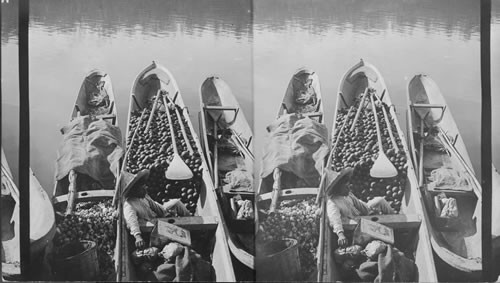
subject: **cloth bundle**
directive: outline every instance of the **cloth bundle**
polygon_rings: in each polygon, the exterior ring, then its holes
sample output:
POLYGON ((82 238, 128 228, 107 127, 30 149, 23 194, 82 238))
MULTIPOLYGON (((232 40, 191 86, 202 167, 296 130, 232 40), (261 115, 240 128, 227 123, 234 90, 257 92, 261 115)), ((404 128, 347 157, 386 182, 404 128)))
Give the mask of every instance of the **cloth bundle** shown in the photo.
POLYGON ((105 188, 110 188, 114 186, 115 176, 118 169, 120 159, 124 152, 122 145, 122 137, 120 129, 101 119, 95 120, 88 116, 83 116, 73 120, 66 126, 61 129, 63 136, 63 141, 60 146, 57 153, 56 176, 57 180, 60 180, 67 176, 71 169, 79 173, 87 175, 100 183, 105 188))
POLYGON ((360 279, 364 281, 383 282, 411 282, 418 281, 418 270, 416 264, 405 256, 402 252, 388 245, 386 250, 378 254, 378 258, 376 260, 363 262, 356 271, 356 272, 360 279))
POLYGON ((215 271, 211 264, 203 259, 202 259, 200 255, 188 247, 172 242, 165 246, 163 250, 159 255, 165 260, 158 265, 158 260, 154 261, 146 261, 141 263, 139 270, 145 275, 144 279, 148 281, 173 282, 192 282, 215 281, 215 271))
POLYGON ((264 178, 271 174, 275 168, 279 168, 284 171, 290 172, 304 180, 306 184, 313 187, 319 185, 320 176, 324 160, 328 153, 328 133, 326 126, 314 120, 299 114, 284 115, 267 127, 269 135, 269 140, 264 150, 261 177, 264 178))

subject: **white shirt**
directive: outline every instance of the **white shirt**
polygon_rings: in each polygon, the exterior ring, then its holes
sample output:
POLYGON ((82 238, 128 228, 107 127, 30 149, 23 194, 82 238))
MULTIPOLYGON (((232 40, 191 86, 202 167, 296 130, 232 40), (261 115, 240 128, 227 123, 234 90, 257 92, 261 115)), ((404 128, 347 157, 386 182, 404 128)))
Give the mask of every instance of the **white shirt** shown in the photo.
POLYGON ((339 195, 330 197, 327 202, 327 213, 330 225, 335 233, 337 234, 343 230, 342 221, 347 221, 350 219, 354 219, 359 216, 368 215, 370 211, 370 209, 366 203, 360 200, 350 192, 347 196, 341 196, 339 195))
POLYGON ((131 234, 134 235, 141 234, 139 222, 147 221, 151 221, 159 217, 167 217, 168 212, 162 205, 151 199, 150 195, 147 195, 143 198, 138 198, 134 197, 126 199, 124 203, 123 208, 124 215, 126 222, 131 234))

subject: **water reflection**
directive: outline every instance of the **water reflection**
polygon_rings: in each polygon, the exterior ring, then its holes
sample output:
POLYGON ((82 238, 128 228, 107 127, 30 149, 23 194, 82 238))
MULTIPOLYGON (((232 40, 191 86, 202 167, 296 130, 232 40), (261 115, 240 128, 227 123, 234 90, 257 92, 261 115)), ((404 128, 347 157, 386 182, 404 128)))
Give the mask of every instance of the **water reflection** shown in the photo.
POLYGON ((143 1, 125 0, 38 0, 31 1, 30 14, 31 24, 51 33, 67 33, 76 32, 83 29, 94 32, 106 37, 113 37, 119 32, 123 32, 129 36, 133 36, 139 33, 148 36, 158 37, 182 35, 198 36, 201 32, 211 32, 216 36, 223 34, 234 37, 239 40, 251 40, 251 2, 246 0, 229 1, 211 0, 202 1, 194 0, 147 0, 143 1))
POLYGON ((254 1, 255 5, 255 30, 266 30, 281 31, 289 29, 298 30, 305 30, 318 35, 325 34, 331 29, 339 33, 347 30, 357 34, 382 34, 390 30, 403 34, 410 35, 416 30, 423 30, 427 33, 442 33, 448 36, 458 35, 464 40, 469 40, 473 37, 479 38, 479 1, 433 0, 412 0, 396 1, 390 0, 368 1, 351 0, 315 1, 307 2, 299 0, 289 0, 287 1, 254 1))
MULTIPOLYGON (((404 130, 405 122, 407 82, 416 74, 423 72, 431 76, 438 84, 452 112, 467 146, 476 172, 480 177, 480 130, 477 126, 480 122, 480 46, 479 42, 480 6, 478 1, 458 0, 407 0, 403 1, 387 0, 372 1, 360 0, 305 1, 293 0, 254 0, 254 41, 255 103, 262 106, 255 118, 256 148, 263 147, 257 143, 265 137, 265 127, 274 119, 288 81, 294 70, 302 66, 313 68, 320 77, 325 109, 325 120, 327 127, 331 130, 338 83, 345 71, 362 58, 376 66, 383 75, 396 110, 400 125, 404 130)), ((257 152, 257 160, 261 153, 257 152)))
POLYGON ((68 122, 68 118, 84 75, 92 69, 97 68, 109 73, 112 81, 118 113, 118 123, 124 135, 126 130, 130 87, 138 72, 154 60, 168 68, 174 75, 190 113, 194 127, 198 131, 197 114, 200 109, 199 86, 208 75, 218 74, 230 84, 248 119, 252 123, 252 52, 251 0, 229 1, 161 0, 40 0, 31 2, 30 13, 30 81, 31 141, 31 164, 41 183, 48 191, 53 185, 54 168, 46 164, 54 164, 58 144, 62 141, 58 130, 68 122))
POLYGON ((17 43, 18 38, 17 34, 18 24, 18 0, 9 0, 9 3, 3 3, 2 1, 1 8, 1 42, 2 46, 10 42, 17 43))

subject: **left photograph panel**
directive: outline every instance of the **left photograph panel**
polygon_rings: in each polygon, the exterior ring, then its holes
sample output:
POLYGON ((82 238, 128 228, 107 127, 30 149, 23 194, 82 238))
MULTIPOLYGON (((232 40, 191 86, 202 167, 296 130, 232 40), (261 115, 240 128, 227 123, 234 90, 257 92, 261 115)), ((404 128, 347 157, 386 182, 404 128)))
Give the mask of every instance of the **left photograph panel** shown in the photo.
MULTIPOLYGON (((252 76, 252 26, 251 1, 195 1, 42 0, 30 2, 29 20, 30 164, 37 181, 30 186, 38 188, 40 197, 31 190, 31 239, 32 267, 38 276, 33 280, 180 281, 220 281, 253 280, 253 229, 252 146, 253 107, 252 76), (35 231, 43 238, 38 248, 33 247, 35 231)), ((16 38, 5 33, 2 19, 2 57, 11 48, 16 49, 16 38)), ((8 133, 10 124, 3 128, 2 143, 7 155, 17 161, 17 155, 6 148, 17 132, 8 133)), ((2 60, 2 86, 16 88, 18 83, 8 86, 5 80, 18 74, 13 70, 7 70, 2 60)), ((3 95, 2 108, 7 107, 10 96, 3 95)), ((16 115, 11 122, 3 118, 2 123, 18 123, 16 115)), ((12 104, 19 100, 12 90, 12 104)))
POLYGON ((2 119, 1 148, 1 180, 2 184, 1 193, 1 225, 2 247, 1 251, 2 267, 2 271, 5 276, 19 274, 20 270, 20 254, 19 221, 18 159, 19 149, 19 115, 18 42, 18 1, 10 1, 6 2, 2 1, 1 6, 1 88, 2 96, 1 113, 2 119))

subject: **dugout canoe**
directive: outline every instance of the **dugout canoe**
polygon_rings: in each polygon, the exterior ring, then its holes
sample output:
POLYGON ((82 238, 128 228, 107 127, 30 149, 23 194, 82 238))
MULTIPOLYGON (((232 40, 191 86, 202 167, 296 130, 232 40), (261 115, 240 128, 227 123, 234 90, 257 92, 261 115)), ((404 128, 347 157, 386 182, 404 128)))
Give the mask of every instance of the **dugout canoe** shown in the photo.
POLYGON ((482 263, 481 258, 481 186, 477 179, 464 142, 453 117, 437 84, 427 75, 420 74, 413 77, 408 84, 408 132, 413 163, 418 170, 419 181, 423 195, 426 208, 424 212, 429 224, 429 234, 433 250, 437 256, 444 264, 443 272, 446 277, 447 281, 475 280, 481 278, 482 263), (429 178, 432 171, 443 166, 459 171, 466 180, 468 190, 460 190, 455 188, 437 189, 430 186, 431 182, 429 178), (457 200, 458 214, 458 224, 443 224, 443 219, 435 215, 434 196, 443 191, 448 197, 453 197, 457 200), (425 132, 432 127, 437 130, 436 139, 443 151, 439 151, 424 147, 422 155, 420 146, 422 125, 425 132))
MULTIPOLYGON (((315 71, 307 68, 299 68, 292 76, 286 90, 281 104, 278 111, 276 120, 286 114, 299 113, 315 120, 320 123, 324 124, 322 96, 321 91, 319 77, 315 71), (310 104, 305 107, 300 107, 295 101, 295 93, 300 92, 302 87, 300 84, 304 77, 308 77, 307 84, 314 89, 315 95, 312 99, 310 104)), ((293 174, 276 168, 273 174, 265 178, 260 178, 256 199, 256 210, 257 226, 268 217, 274 201, 276 209, 279 207, 279 202, 286 200, 293 200, 299 201, 316 197, 318 193, 318 187, 304 187, 297 183, 301 180, 293 174), (274 180, 277 171, 280 176, 279 180, 274 180)), ((266 281, 283 280, 307 280, 302 276, 310 276, 301 270, 299 275, 265 274, 269 271, 260 272, 257 267, 257 279, 266 281)), ((265 259, 257 258, 256 265, 269 269, 265 259)))
MULTIPOLYGON (((81 116, 91 115, 109 122, 114 126, 118 126, 117 113, 117 109, 111 79, 107 73, 99 70, 91 70, 85 77, 82 83, 75 102, 69 121, 81 116), (106 105, 104 105, 96 112, 89 103, 94 97, 94 95, 97 91, 104 92, 107 96, 106 105)), ((98 199, 102 197, 107 198, 114 195, 114 187, 108 188, 103 188, 98 182, 94 181, 88 176, 80 176, 80 180, 76 179, 78 183, 86 182, 86 187, 92 189, 79 191, 77 198, 84 198, 98 199)), ((66 202, 68 199, 68 191, 69 183, 68 176, 60 180, 56 180, 53 193, 54 203, 66 202)))
MULTIPOLYGON (((299 113, 316 120, 321 123, 324 123, 323 114, 323 107, 320 83, 317 73, 310 69, 304 68, 299 68, 292 76, 285 93, 277 115, 277 119, 286 114, 299 113), (315 101, 310 105, 313 106, 304 109, 300 109, 295 102, 294 94, 297 90, 297 85, 293 84, 307 73, 311 81, 311 87, 314 88, 316 95, 315 101)), ((275 180, 271 177, 265 179, 261 179, 258 190, 259 199, 256 201, 258 202, 266 200, 270 200, 270 195, 274 181, 275 180)), ((317 195, 317 188, 303 188, 299 190, 294 191, 300 195, 303 193, 317 195)), ((280 192, 280 198, 283 196, 292 197, 296 194, 290 191, 284 192, 280 192)), ((284 175, 282 179, 286 178, 284 175)))
MULTIPOLYGON (((77 117, 90 115, 98 119, 105 120, 114 126, 118 126, 117 110, 111 78, 107 73, 99 70, 92 70, 87 74, 83 80, 76 98, 71 114, 69 118, 69 122, 73 121, 77 117), (95 98, 98 93, 105 94, 103 103, 98 107, 94 107, 88 102, 95 98)), ((87 175, 83 174, 79 174, 75 172, 77 176, 75 186, 75 190, 73 195, 70 186, 69 176, 72 172, 65 177, 55 182, 52 199, 52 204, 58 218, 62 218, 66 211, 69 202, 75 204, 81 202, 96 202, 113 199, 116 193, 115 186, 107 187, 103 187, 101 183, 87 175)), ((115 244, 115 257, 121 244, 117 241, 115 244)), ((116 275, 112 274, 110 278, 106 278, 106 280, 112 280, 116 275)), ((50 249, 49 253, 55 252, 55 249, 50 249)), ((53 266, 52 269, 57 268, 53 266)))
MULTIPOLYGON (((236 280, 231 260, 227 237, 225 233, 222 214, 206 163, 202 157, 202 181, 200 193, 196 208, 195 217, 184 217, 170 218, 168 223, 182 225, 188 222, 194 223, 198 220, 197 228, 206 229, 212 231, 210 239, 208 239, 211 244, 211 263, 215 270, 216 281, 228 282, 232 282, 236 280), (207 222, 209 219, 211 223, 207 222)), ((141 112, 147 106, 149 101, 155 97, 160 89, 164 90, 168 92, 168 96, 176 105, 182 109, 181 114, 188 124, 187 130, 191 133, 199 153, 203 154, 198 136, 195 132, 189 116, 188 109, 184 102, 178 86, 173 76, 169 70, 160 64, 154 62, 138 74, 132 86, 129 104, 127 131, 126 136, 128 145, 133 134, 130 129, 130 123, 133 113, 138 111, 141 112)), ((139 280, 135 267, 130 259, 130 255, 135 248, 133 239, 130 234, 123 220, 120 226, 122 230, 120 234, 122 238, 121 254, 119 270, 119 276, 121 281, 135 281, 139 280)), ((140 228, 142 232, 147 233, 152 231, 152 223, 148 223, 140 228)), ((124 160, 124 164, 127 164, 127 155, 124 160)), ((166 111, 163 109, 157 109, 157 111, 166 111)), ((170 115, 175 115, 174 111, 170 115)))
MULTIPOLYGON (((254 155, 253 150, 253 135, 252 130, 239 104, 227 83, 219 77, 212 76, 205 79, 200 88, 201 108, 199 125, 202 144, 205 156, 219 200, 225 220, 223 224, 228 238, 228 244, 232 254, 237 260, 250 269, 254 270, 255 238, 254 219, 236 219, 237 209, 233 198, 239 195, 242 199, 251 201, 253 210, 254 196, 254 191, 236 191, 224 190, 224 174, 241 166, 253 176, 254 155), (234 144, 238 151, 237 155, 230 153, 219 152, 219 149, 215 150, 211 144, 215 144, 216 130, 229 130, 231 136, 229 140, 234 144), (225 168, 221 170, 218 164, 226 164, 225 168)), ((253 280, 255 276, 251 276, 244 280, 253 280)))
MULTIPOLYGON (((418 268, 418 282, 437 282, 436 271, 429 239, 426 219, 421 217, 423 209, 420 193, 403 134, 401 129, 383 77, 373 65, 362 60, 347 71, 342 78, 339 85, 334 115, 332 134, 332 142, 335 134, 343 126, 336 123, 336 118, 339 112, 352 106, 365 91, 367 87, 373 88, 381 101, 389 107, 388 117, 395 125, 397 132, 393 134, 398 137, 401 143, 407 159, 407 173, 403 198, 401 202, 400 214, 369 216, 362 217, 391 227, 395 230, 396 247, 408 253, 407 255, 413 258, 418 268)), ((339 268, 335 262, 334 251, 338 247, 337 238, 330 227, 326 213, 326 206, 324 201, 322 207, 321 230, 319 246, 318 269, 318 281, 325 282, 333 282, 342 280, 339 268)), ((352 232, 356 224, 355 220, 343 224, 347 236, 352 232)), ((331 166, 333 154, 329 159, 327 166, 331 166)), ((330 153, 334 154, 336 149, 332 148, 330 153)), ((378 123, 386 123, 383 119, 378 123)), ((373 108, 368 103, 368 109, 373 108)))
MULTIPOLYGON (((50 199, 33 172, 30 167, 30 250, 32 258, 40 256, 54 236, 56 231, 54 210, 50 199)), ((2 197, 11 197, 15 203, 12 211, 9 212, 12 216, 14 223, 13 227, 14 231, 13 238, 9 238, 7 242, 3 242, 5 254, 5 259, 11 262, 20 260, 19 249, 19 190, 13 180, 13 176, 2 147, 1 154, 2 197)), ((3 221, 11 222, 11 219, 3 219, 3 221)), ((7 267, 3 272, 10 272, 7 267)), ((6 212, 2 210, 2 213, 6 212)))

